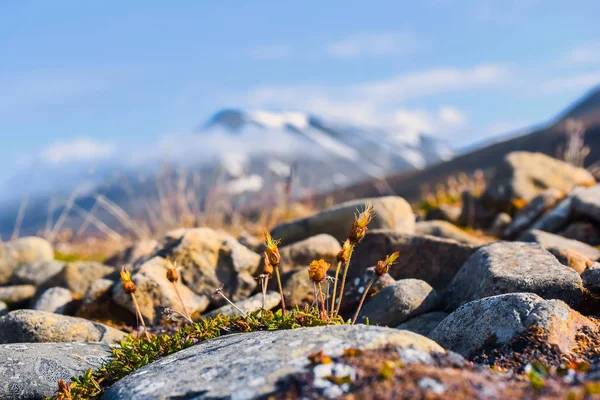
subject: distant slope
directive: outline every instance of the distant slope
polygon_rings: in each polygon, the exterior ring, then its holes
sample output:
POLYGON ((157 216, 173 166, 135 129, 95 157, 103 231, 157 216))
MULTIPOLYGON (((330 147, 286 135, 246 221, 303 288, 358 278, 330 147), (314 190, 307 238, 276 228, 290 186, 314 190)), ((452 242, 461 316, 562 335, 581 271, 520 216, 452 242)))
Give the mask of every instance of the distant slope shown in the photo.
MULTIPOLYGON (((586 125, 585 144, 591 148, 591 154, 586 160, 586 166, 600 160, 600 87, 593 90, 581 100, 562 114, 552 123, 534 130, 529 133, 500 142, 490 144, 478 149, 460 155, 449 161, 443 162, 420 171, 390 175, 385 180, 394 192, 412 202, 419 200, 421 186, 426 183, 431 187, 438 183, 445 183, 448 177, 463 172, 470 173, 478 169, 490 170, 501 162, 505 155, 513 151, 522 151, 539 152, 555 156, 557 149, 565 144, 565 125, 568 118, 576 118, 586 125)), ((337 202, 352 198, 382 195, 377 180, 370 180, 351 186, 347 189, 336 191, 330 194, 337 202)))

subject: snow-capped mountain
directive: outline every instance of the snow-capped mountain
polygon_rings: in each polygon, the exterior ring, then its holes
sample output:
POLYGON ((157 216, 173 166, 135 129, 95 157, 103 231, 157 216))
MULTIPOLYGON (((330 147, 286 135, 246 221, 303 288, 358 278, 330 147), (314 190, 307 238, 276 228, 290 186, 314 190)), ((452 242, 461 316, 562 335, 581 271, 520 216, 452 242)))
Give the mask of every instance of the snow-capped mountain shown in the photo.
MULTIPOLYGON (((350 183, 366 178, 382 178, 391 171, 403 171, 423 168, 430 164, 446 160, 452 157, 453 152, 449 146, 434 138, 420 134, 407 133, 322 118, 318 116, 299 112, 246 111, 235 109, 228 109, 217 112, 206 124, 197 129, 199 135, 209 135, 216 131, 238 137, 240 141, 251 141, 247 148, 257 154, 270 153, 275 155, 270 161, 276 160, 280 164, 295 164, 310 161, 326 160, 329 165, 330 177, 337 176, 339 182, 350 183), (258 143, 253 142, 258 138, 258 143)), ((227 152, 222 155, 227 159, 227 152)), ((335 180, 328 183, 335 185, 335 180)))

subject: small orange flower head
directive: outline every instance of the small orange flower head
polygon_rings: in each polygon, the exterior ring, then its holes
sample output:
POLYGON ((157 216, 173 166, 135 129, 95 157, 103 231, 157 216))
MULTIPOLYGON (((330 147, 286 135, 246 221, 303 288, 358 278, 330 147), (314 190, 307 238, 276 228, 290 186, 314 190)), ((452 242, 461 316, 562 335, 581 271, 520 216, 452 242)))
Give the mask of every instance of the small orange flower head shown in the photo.
POLYGON ((179 275, 178 270, 182 268, 178 266, 176 261, 172 262, 167 257, 164 262, 165 268, 166 266, 167 271, 166 275, 168 280, 173 283, 176 283, 179 279, 179 275))
POLYGON ((374 216, 374 206, 370 203, 366 203, 363 211, 356 214, 351 231, 348 238, 352 244, 360 243, 366 234, 368 224, 370 223, 374 216))
POLYGON ((386 256, 385 260, 381 261, 378 261, 378 262, 375 268, 375 274, 382 276, 388 273, 391 266, 398 258, 399 256, 399 252, 394 252, 393 254, 386 256))
POLYGON ((279 266, 281 259, 280 254, 278 249, 278 245, 279 241, 274 240, 268 231, 265 231, 265 255, 268 260, 270 264, 273 268, 277 268, 279 266))
POLYGON ((351 245, 350 241, 351 240, 347 239, 346 240, 343 244, 341 249, 337 255, 337 261, 343 264, 345 264, 348 260, 350 255, 351 245))
POLYGON ((133 281, 131 281, 131 274, 129 270, 124 267, 123 266, 120 272, 120 276, 122 281, 122 286, 125 292, 129 294, 135 293, 136 289, 136 287, 133 281))
POLYGON ((322 259, 319 260, 315 260, 310 263, 308 273, 310 279, 314 282, 319 283, 323 281, 327 275, 327 271, 331 265, 322 259))

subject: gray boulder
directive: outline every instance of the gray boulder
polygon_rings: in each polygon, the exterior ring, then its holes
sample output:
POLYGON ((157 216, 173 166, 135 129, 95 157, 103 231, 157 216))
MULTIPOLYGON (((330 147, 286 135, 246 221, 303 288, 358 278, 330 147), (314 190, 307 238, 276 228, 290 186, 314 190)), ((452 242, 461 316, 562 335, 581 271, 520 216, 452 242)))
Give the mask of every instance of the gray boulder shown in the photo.
POLYGON ((403 198, 396 196, 388 196, 370 199, 360 199, 346 202, 324 210, 305 218, 277 225, 271 232, 274 238, 281 240, 282 245, 287 245, 323 233, 329 234, 341 242, 348 236, 357 210, 362 210, 366 201, 371 201, 374 206, 375 216, 369 225, 369 229, 393 229, 401 232, 414 233, 415 217, 410 206, 403 198))
POLYGON ((595 223, 586 222, 582 221, 577 221, 568 224, 559 234, 564 237, 586 243, 593 246, 597 246, 600 245, 600 230, 595 223))
POLYGON ((576 215, 586 217, 600 224, 600 184, 578 191, 573 197, 573 210, 576 215))
POLYGON ((514 293, 489 297, 464 304, 439 323, 435 329, 430 333, 429 337, 447 349, 458 353, 466 357, 471 357, 485 346, 499 346, 511 340, 530 327, 536 327, 543 330, 545 339, 548 343, 557 345, 561 351, 568 353, 577 347, 577 335, 584 328, 596 329, 594 322, 571 309, 563 302, 559 300, 545 300, 535 294, 527 293, 514 293))
MULTIPOLYGON (((340 309, 340 313, 353 315, 368 284, 371 280, 375 273, 375 267, 370 267, 363 271, 361 276, 346 281, 343 299, 340 309)), ((391 275, 387 274, 378 278, 373 284, 366 298, 367 302, 384 288, 395 283, 396 281, 391 275)), ((335 272, 330 272, 330 276, 334 276, 335 272)))
POLYGON ((110 359, 111 353, 109 346, 105 344, 91 343, 20 343, 0 345, 0 369, 2 377, 0 381, 0 399, 41 399, 54 394, 58 388, 57 384, 58 380, 70 381, 71 377, 82 375, 86 370, 99 368, 102 364, 110 359))
POLYGON ((36 310, 15 310, 0 318, 0 344, 13 343, 58 342, 92 342, 113 343, 123 339, 125 333, 113 328, 81 318, 67 316, 36 310))
POLYGON ((600 292, 600 265, 595 268, 588 269, 581 274, 581 277, 585 288, 596 293, 600 292))
POLYGON ((553 208, 564 196, 563 192, 555 188, 550 188, 545 190, 535 197, 521 209, 517 213, 510 224, 504 231, 503 236, 510 238, 518 234, 527 229, 541 216, 553 208))
POLYGON ((215 308, 226 304, 221 297, 210 296, 216 288, 223 287, 223 291, 231 300, 236 301, 247 297, 253 293, 257 285, 256 281, 253 276, 257 273, 262 260, 260 255, 243 246, 232 236, 224 232, 217 231, 207 228, 194 228, 192 229, 178 229, 167 233, 161 241, 160 248, 154 253, 163 258, 167 257, 173 260, 178 260, 183 268, 180 273, 182 282, 198 295, 207 297, 215 308))
POLYGON ((3 301, 7 303, 20 303, 31 299, 35 295, 36 289, 33 285, 14 285, 10 286, 0 287, 0 301, 3 301))
POLYGON ((483 197, 490 203, 500 210, 507 210, 514 206, 515 201, 524 201, 528 202, 548 188, 554 188, 565 193, 569 192, 577 186, 590 186, 595 184, 595 178, 583 168, 579 168, 541 153, 535 153, 516 151, 508 154, 503 161, 496 169, 495 175, 487 187, 483 197))
POLYGON ((406 321, 398 325, 395 329, 407 330, 426 336, 427 336, 438 326, 440 322, 446 318, 449 314, 444 312, 438 311, 434 311, 417 316, 406 321))
POLYGON ((47 240, 37 237, 25 237, 10 241, 0 244, 0 284, 8 282, 14 270, 22 264, 40 261, 46 261, 54 259, 54 252, 52 246, 47 240))
POLYGON ((454 240, 439 238, 431 236, 414 236, 391 230, 374 230, 368 232, 364 239, 355 249, 348 275, 351 280, 361 276, 367 268, 376 265, 377 261, 382 260, 388 255, 396 251, 400 251, 400 257, 390 270, 390 275, 396 279, 404 279, 411 278, 424 280, 436 289, 444 288, 452 279, 456 273, 466 261, 476 250, 476 246, 458 242, 454 240))
POLYGON ((320 234, 280 248, 281 259, 280 272, 284 274, 307 268, 311 261, 321 259, 333 265, 337 262, 337 255, 341 249, 339 241, 330 235, 324 234, 320 234))
POLYGON ((518 241, 539 243, 546 248, 552 247, 564 249, 574 250, 592 260, 598 260, 600 257, 600 250, 585 243, 570 239, 565 238, 561 236, 538 230, 530 230, 521 234, 517 239, 518 241))
POLYGON ((530 229, 535 229, 553 233, 558 232, 566 226, 573 215, 573 198, 580 192, 586 189, 581 187, 576 187, 552 209, 541 217, 532 225, 530 229))
POLYGON ((534 293, 546 299, 560 299, 572 306, 577 306, 581 299, 583 288, 580 276, 572 269, 562 264, 551 254, 538 244, 517 242, 495 242, 476 251, 467 261, 456 275, 448 287, 444 295, 447 311, 452 311, 465 303, 486 297, 509 293, 522 292, 534 293))
POLYGON ((36 286, 42 285, 46 281, 60 273, 66 264, 63 262, 55 260, 44 260, 42 261, 36 261, 23 264, 16 268, 12 275, 11 282, 18 284, 30 284, 36 286))
POLYGON ((365 322, 367 318, 370 324, 382 326, 395 326, 411 318, 433 310, 439 305, 439 297, 436 292, 427 282, 415 279, 404 279, 395 282, 391 285, 384 288, 366 304, 365 304, 360 312, 357 322, 365 322))
POLYGON ((56 275, 44 283, 41 288, 44 290, 51 287, 61 287, 66 288, 77 295, 83 297, 91 283, 98 279, 103 278, 115 272, 115 268, 101 263, 88 261, 78 261, 65 264, 67 265, 56 275))
POLYGON ((111 290, 115 282, 109 279, 102 278, 98 279, 91 283, 83 298, 82 305, 87 306, 96 302, 102 299, 110 297, 111 290))
POLYGON ((70 309, 73 301, 72 293, 67 289, 59 287, 55 287, 46 290, 37 300, 33 307, 33 309, 40 311, 44 311, 52 313, 63 314, 70 309))
POLYGON ((122 266, 130 266, 138 264, 145 259, 151 258, 154 251, 157 250, 158 245, 158 241, 154 239, 143 239, 137 241, 133 244, 118 252, 106 260, 105 264, 121 269, 122 266))
MULTIPOLYGON (((183 312, 183 310, 173 284, 166 277, 166 270, 163 259, 158 256, 142 264, 132 276, 132 280, 136 286, 136 291, 135 295, 142 315, 149 323, 157 323, 160 319, 165 308, 168 308, 183 312)), ((192 314, 206 310, 209 304, 209 300, 207 296, 201 296, 196 294, 179 280, 177 283, 177 288, 188 311, 192 314)), ((112 299, 119 305, 129 310, 132 314, 136 313, 131 296, 124 291, 121 284, 115 284, 112 289, 112 299)))
POLYGON ((275 384, 278 379, 291 373, 303 371, 309 363, 307 356, 322 350, 329 355, 341 355, 346 348, 379 348, 389 344, 404 348, 412 346, 415 350, 445 352, 442 348, 423 336, 407 331, 360 325, 339 325, 281 331, 257 332, 223 336, 188 348, 144 367, 125 377, 110 388, 104 395, 105 400, 129 399, 134 400, 172 399, 183 398, 205 399, 226 398, 246 399, 266 397, 276 391, 275 384), (193 375, 181 372, 194 371, 193 375))
POLYGON ((449 222, 454 224, 458 224, 460 220, 461 212, 462 212, 461 207, 446 204, 442 204, 428 211, 426 216, 426 220, 440 220, 449 222))
POLYGON ((447 239, 451 239, 473 245, 478 246, 485 244, 486 241, 466 232, 449 222, 433 220, 434 221, 429 221, 417 222, 415 226, 415 234, 420 236, 429 235, 447 239))

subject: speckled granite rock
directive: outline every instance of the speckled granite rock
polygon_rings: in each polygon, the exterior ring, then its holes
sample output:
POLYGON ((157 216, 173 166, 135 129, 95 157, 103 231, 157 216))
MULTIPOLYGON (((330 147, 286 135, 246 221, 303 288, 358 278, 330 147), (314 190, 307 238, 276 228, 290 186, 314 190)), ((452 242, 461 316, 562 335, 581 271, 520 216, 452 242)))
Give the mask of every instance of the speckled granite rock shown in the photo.
POLYGON ((38 299, 33 307, 36 310, 60 314, 63 314, 68 311, 73 300, 71 293, 68 289, 57 287, 52 287, 54 288, 47 289, 38 299))
POLYGON ((139 400, 192 398, 197 399, 233 398, 238 399, 252 399, 274 392, 277 379, 285 375, 303 370, 308 364, 307 355, 323 350, 327 355, 338 355, 348 348, 377 348, 392 344, 407 348, 413 346, 416 350, 445 352, 441 347, 423 336, 407 331, 360 325, 352 325, 309 328, 283 331, 261 332, 231 335, 208 341, 184 350, 142 368, 116 383, 104 396, 104 400, 139 400))
POLYGON ((81 318, 67 316, 34 310, 15 310, 0 318, 0 344, 13 343, 58 342, 92 342, 113 343, 123 338, 125 333, 113 328, 81 318))
POLYGON ((496 242, 481 248, 471 256, 456 275, 448 287, 444 295, 446 311, 453 311, 461 305, 468 302, 486 297, 509 293, 522 292, 534 293, 546 299, 561 299, 571 306, 577 306, 580 302, 583 290, 583 285, 579 274, 572 269, 562 264, 539 244, 518 242, 496 242))
POLYGON ((103 361, 108 360, 111 354, 109 346, 105 344, 91 343, 19 343, 13 344, 0 345, 0 399, 40 399, 53 394, 57 389, 57 382, 62 379, 68 382, 72 376, 82 375, 88 368, 99 368, 103 361))
POLYGON ((489 297, 471 302, 464 305, 447 317, 430 333, 429 337, 447 349, 467 357, 476 352, 484 346, 500 345, 507 342, 528 328, 535 326, 543 330, 546 341, 556 345, 563 351, 567 353, 577 346, 577 332, 582 328, 596 329, 596 324, 586 317, 571 309, 563 302, 559 300, 545 300, 533 293, 514 293, 489 297))
POLYGON ((384 288, 367 303, 363 307, 358 317, 357 322, 365 322, 367 317, 370 324, 382 326, 395 326, 415 316, 434 310, 439 305, 439 297, 435 290, 425 281, 414 279, 402 279, 384 288))
POLYGON ((13 273, 11 281, 16 284, 29 284, 37 286, 42 284, 62 271, 66 264, 65 262, 54 260, 46 260, 42 261, 37 261, 23 264, 18 267, 13 273))

